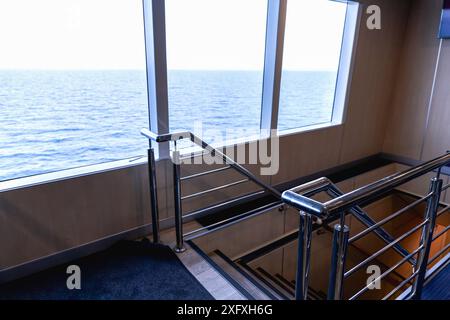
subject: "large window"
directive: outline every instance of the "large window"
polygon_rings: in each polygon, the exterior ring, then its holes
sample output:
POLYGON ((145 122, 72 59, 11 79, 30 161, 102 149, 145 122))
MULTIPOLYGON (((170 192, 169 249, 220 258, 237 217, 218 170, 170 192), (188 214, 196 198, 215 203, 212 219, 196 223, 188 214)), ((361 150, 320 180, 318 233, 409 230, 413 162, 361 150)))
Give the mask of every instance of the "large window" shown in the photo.
POLYGON ((167 52, 169 96, 169 122, 171 131, 186 130, 195 131, 202 134, 204 139, 209 143, 223 144, 230 140, 247 137, 259 133, 261 112, 261 103, 267 6, 267 0, 166 0, 167 52), (202 132, 198 132, 201 126, 202 132))
POLYGON ((0 115, 1 124, 0 137, 0 181, 20 177, 132 157, 145 154, 145 141, 139 135, 140 128, 148 126, 142 4, 140 0, 2 0, 0 4, 0 115))
POLYGON ((278 130, 294 129, 317 124, 328 123, 332 121, 339 66, 346 14, 347 3, 325 0, 292 0, 288 2, 281 88, 278 126, 278 130))
MULTIPOLYGON (((139 134, 140 129, 148 126, 148 100, 151 108, 151 130, 192 131, 207 142, 220 146, 259 135, 261 127, 275 129, 277 117, 279 130, 296 129, 316 124, 335 123, 342 121, 343 109, 357 15, 349 16, 348 3, 328 0, 288 0, 286 32, 282 32, 284 17, 284 2, 261 0, 167 0, 159 2, 144 0, 145 11, 142 0, 0 0, 0 181, 65 169, 137 157, 145 154, 146 142, 139 134), (284 42, 283 65, 278 54, 284 42), (165 89, 166 66, 168 74, 167 93, 165 89), (149 55, 146 60, 145 38, 149 55), (162 46, 165 35, 167 47, 162 46), (143 15, 146 22, 144 35, 143 15)), ((162 144, 162 156, 166 155, 167 145, 162 144)))

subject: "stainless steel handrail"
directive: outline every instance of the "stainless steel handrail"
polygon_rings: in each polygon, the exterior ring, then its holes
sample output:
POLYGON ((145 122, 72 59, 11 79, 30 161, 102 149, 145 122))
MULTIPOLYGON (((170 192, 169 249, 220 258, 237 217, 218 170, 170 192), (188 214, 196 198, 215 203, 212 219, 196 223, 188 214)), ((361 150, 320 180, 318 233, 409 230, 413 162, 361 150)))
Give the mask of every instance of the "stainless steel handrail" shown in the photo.
POLYGON ((428 194, 428 195, 415 201, 407 206, 401 209, 387 217, 378 222, 372 226, 362 231, 358 234, 354 236, 349 239, 349 243, 353 243, 353 242, 357 241, 373 231, 377 228, 383 225, 405 213, 409 210, 415 207, 423 202, 428 200, 432 195, 433 194, 428 194))
POLYGON ((363 288, 351 297, 349 300, 354 300, 369 290, 370 290, 370 285, 379 281, 380 281, 389 275, 396 269, 402 265, 415 255, 421 250, 423 249, 423 245, 422 245, 412 252, 406 257, 402 259, 393 266, 391 267, 386 271, 375 279, 370 283, 368 284, 363 288))
POLYGON ((284 201, 299 210, 305 211, 322 219, 324 219, 335 213, 347 210, 357 205, 360 205, 366 201, 371 200, 371 198, 376 197, 412 180, 436 169, 440 168, 450 163, 450 153, 446 153, 445 155, 424 163, 423 164, 403 172, 394 174, 375 182, 324 203, 311 199, 306 196, 300 195, 294 191, 303 186, 286 191, 282 195, 284 201))
POLYGON ((185 181, 201 177, 203 176, 212 174, 220 172, 227 170, 231 168, 231 166, 227 166, 216 169, 210 170, 211 171, 201 172, 196 174, 188 175, 190 176, 185 176, 180 178, 181 181, 185 181))
POLYGON ((142 129, 141 134, 149 139, 150 139, 159 143, 163 142, 176 141, 180 140, 187 139, 208 151, 213 155, 221 157, 224 162, 232 167, 237 171, 272 194, 278 199, 281 199, 281 193, 277 190, 271 186, 263 182, 247 169, 230 158, 219 150, 216 149, 189 131, 172 133, 160 135, 154 133, 147 129, 142 129))
POLYGON ((367 264, 390 249, 391 248, 396 244, 400 242, 408 237, 420 229, 424 226, 430 221, 426 220, 421 223, 398 238, 395 241, 388 245, 384 247, 375 253, 371 255, 363 261, 346 272, 344 274, 344 278, 346 278, 350 276, 360 269, 363 266, 367 264))
MULTIPOLYGON (((383 278, 407 261, 413 265, 413 274, 387 295, 384 299, 390 298, 407 283, 414 279, 413 286, 409 298, 420 299, 426 275, 426 269, 430 262, 430 252, 431 243, 448 231, 448 228, 433 237, 433 232, 437 217, 449 211, 449 206, 439 211, 439 204, 441 193, 449 188, 449 184, 444 186, 440 177, 441 169, 450 163, 450 151, 442 156, 400 173, 394 174, 348 193, 331 192, 334 186, 331 181, 325 178, 315 180, 283 192, 282 197, 284 202, 299 210, 301 219, 301 225, 308 221, 311 216, 327 221, 340 217, 340 222, 334 228, 330 276, 329 280, 328 299, 342 299, 344 280, 381 255, 389 250, 394 249, 403 256, 402 260, 392 267, 378 279, 383 278), (349 270, 345 271, 347 249, 350 244, 373 232, 385 240, 386 234, 379 229, 388 222, 424 202, 426 202, 426 211, 422 222, 396 239, 389 240, 388 244, 349 270), (378 222, 372 222, 364 216, 359 206, 366 205, 375 202, 397 187, 437 169, 436 178, 431 179, 430 190, 428 194, 378 222), (349 229, 345 224, 345 216, 351 214, 366 224, 368 228, 349 238, 349 229), (411 253, 405 250, 400 246, 400 242, 421 229, 420 246, 411 253), (311 198, 314 192, 308 191, 325 191, 333 197, 330 201, 321 202, 311 198), (413 258, 417 255, 417 260, 413 258)), ((310 239, 306 228, 299 231, 299 250, 297 266, 297 282, 307 284, 309 275, 305 270, 309 270, 309 254, 310 248, 305 248, 303 238, 310 239)), ((431 259, 432 262, 448 250, 448 245, 431 259)), ((365 292, 367 288, 363 288, 351 298, 356 298, 365 292)), ((297 293, 303 298, 304 287, 297 293)))
MULTIPOLYGON (((184 245, 183 223, 186 216, 183 216, 182 209, 182 201, 201 196, 217 191, 251 181, 261 187, 265 192, 269 192, 278 200, 281 206, 281 193, 255 176, 255 175, 220 151, 216 149, 189 131, 164 134, 157 134, 145 128, 141 130, 141 134, 148 139, 159 143, 170 142, 174 142, 175 146, 178 140, 188 139, 193 143, 210 153, 211 156, 221 158, 226 167, 210 171, 207 173, 194 175, 186 177, 181 177, 180 162, 180 155, 176 148, 173 154, 173 175, 174 197, 176 245, 175 250, 178 254, 185 250, 184 245), (231 183, 226 185, 195 193, 190 195, 182 196, 181 188, 182 190, 181 182, 207 174, 222 171, 229 168, 233 168, 239 173, 246 177, 246 179, 231 183)), ((156 179, 154 171, 155 164, 153 150, 150 146, 149 155, 149 166, 151 199, 157 199, 156 192, 156 188, 151 187, 156 185, 156 179)), ((158 216, 157 207, 152 206, 152 216, 153 226, 158 225, 158 216)), ((159 236, 159 227, 153 227, 155 243, 159 236)), ((187 214, 191 216, 200 212, 199 211, 187 214)))
POLYGON ((182 195, 181 200, 186 200, 197 197, 214 192, 235 186, 241 184, 248 182, 250 180, 246 178, 241 180, 224 185, 220 186, 210 189, 203 191, 202 191, 185 196, 183 196, 182 195))

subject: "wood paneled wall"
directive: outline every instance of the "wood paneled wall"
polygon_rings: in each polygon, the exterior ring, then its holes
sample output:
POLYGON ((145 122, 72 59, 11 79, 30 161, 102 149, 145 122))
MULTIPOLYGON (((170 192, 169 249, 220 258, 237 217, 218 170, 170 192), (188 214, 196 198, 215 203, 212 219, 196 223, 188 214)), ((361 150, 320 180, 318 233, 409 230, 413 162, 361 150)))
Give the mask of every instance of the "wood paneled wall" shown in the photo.
POLYGON ((417 160, 427 160, 440 155, 450 149, 450 92, 449 88, 450 76, 450 41, 437 39, 442 5, 442 0, 414 0, 411 7, 411 11, 400 61, 400 66, 395 87, 395 92, 390 109, 389 125, 386 131, 383 149, 384 152, 417 160))

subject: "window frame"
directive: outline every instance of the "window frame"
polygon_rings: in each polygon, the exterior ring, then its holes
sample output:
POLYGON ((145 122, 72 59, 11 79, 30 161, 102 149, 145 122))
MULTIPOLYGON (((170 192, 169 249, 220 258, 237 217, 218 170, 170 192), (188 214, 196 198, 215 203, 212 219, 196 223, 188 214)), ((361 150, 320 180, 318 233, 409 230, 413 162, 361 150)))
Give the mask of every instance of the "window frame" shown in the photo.
MULTIPOLYGON (((326 122, 308 125, 296 128, 278 130, 278 120, 277 123, 277 131, 279 136, 289 135, 297 133, 306 132, 337 126, 344 124, 346 119, 351 80, 353 75, 354 63, 359 34, 359 29, 362 11, 360 3, 356 1, 328 0, 347 4, 341 48, 337 76, 334 95, 332 112, 330 121, 326 122)), ((281 88, 279 88, 279 96, 281 96, 281 88)))
MULTIPOLYGON (((329 0, 334 1, 345 2, 347 6, 339 64, 333 104, 332 118, 330 122, 297 128, 278 131, 278 122, 281 87, 281 80, 283 68, 283 57, 287 10, 287 0, 267 0, 267 10, 266 31, 260 124, 261 134, 260 138, 266 138, 272 132, 277 132, 279 136, 295 133, 320 129, 340 125, 345 122, 347 105, 354 60, 357 44, 361 12, 360 4, 354 1, 329 0)), ((144 21, 146 40, 147 71, 149 103, 150 129, 159 134, 167 133, 169 126, 169 114, 167 72, 165 16, 165 0, 143 0, 144 6, 144 21)), ((170 155, 168 143, 161 145, 155 145, 157 158, 168 158, 170 155)), ((240 141, 253 141, 256 137, 249 137, 240 141)))
MULTIPOLYGON (((165 0, 143 0, 143 9, 148 105, 150 130, 160 134, 169 133, 169 115, 167 74, 165 0)), ((266 32, 261 111, 261 131, 263 136, 242 138, 235 143, 246 143, 267 137, 267 133, 277 132, 282 69, 282 65, 287 7, 287 0, 267 0, 267 11, 266 32)), ((351 81, 357 45, 362 10, 360 4, 355 1, 341 1, 348 3, 341 52, 332 118, 332 122, 293 129, 278 131, 279 136, 311 131, 341 125, 345 122, 351 81)), ((8 190, 83 176, 147 163, 145 158, 133 158, 103 163, 13 179, 0 182, 0 191, 8 190)), ((158 144, 152 144, 158 159, 166 159, 170 157, 170 148, 168 143, 158 144)), ((145 139, 143 137, 143 148, 145 139)))

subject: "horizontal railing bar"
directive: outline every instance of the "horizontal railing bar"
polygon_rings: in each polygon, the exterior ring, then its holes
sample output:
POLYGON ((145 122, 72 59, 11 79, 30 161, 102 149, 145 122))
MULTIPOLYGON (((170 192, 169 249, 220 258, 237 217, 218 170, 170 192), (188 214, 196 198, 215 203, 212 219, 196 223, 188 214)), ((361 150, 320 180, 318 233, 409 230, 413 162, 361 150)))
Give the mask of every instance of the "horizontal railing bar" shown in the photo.
POLYGON ((187 240, 192 240, 196 238, 204 236, 208 234, 222 229, 254 217, 261 214, 268 212, 273 209, 282 205, 281 201, 275 204, 273 203, 250 211, 218 222, 189 232, 183 235, 187 240), (202 232, 201 234, 195 235, 200 232, 202 232))
POLYGON ((407 278, 403 281, 387 295, 385 297, 384 296, 382 300, 387 300, 392 297, 395 293, 408 283, 414 278, 418 275, 419 271, 420 270, 418 270, 413 273, 407 278))
POLYGON ((428 223, 429 221, 427 218, 426 220, 401 236, 392 242, 388 245, 384 247, 366 259, 348 271, 344 273, 344 278, 348 277, 360 269, 360 268, 379 256, 391 248, 396 244, 408 237, 422 227, 428 223))
POLYGON ((208 171, 195 174, 180 178, 181 181, 184 181, 200 177, 211 174, 216 173, 227 170, 231 168, 232 167, 228 165, 228 166, 208 171))
MULTIPOLYGON (((289 190, 283 193, 283 199, 289 204, 299 210, 302 210, 319 217, 323 219, 336 213, 345 211, 355 206, 366 204, 372 199, 425 174, 450 163, 450 152, 442 156, 405 171, 391 175, 375 182, 323 203, 314 200, 289 190)), ((303 188, 300 186, 292 190, 303 188)))
POLYGON ((442 187, 442 191, 440 192, 443 192, 449 188, 450 188, 450 183, 442 187))
POLYGON ((210 189, 196 193, 192 194, 187 196, 181 197, 181 200, 185 200, 201 196, 214 192, 235 186, 249 181, 249 179, 244 179, 238 181, 221 186, 210 189))
POLYGON ((432 263, 440 256, 446 251, 450 248, 450 243, 449 243, 435 255, 430 259, 429 258, 428 265, 432 263))
POLYGON ((437 213, 436 217, 438 217, 445 213, 450 212, 450 205, 448 205, 446 206, 437 213))
MULTIPOLYGON (((350 209, 349 212, 350 213, 363 224, 366 228, 370 228, 374 224, 376 224, 376 221, 370 218, 363 210, 363 209, 358 206, 350 209)), ((387 244, 394 240, 392 236, 390 236, 382 227, 378 227, 373 230, 376 236, 378 237, 387 244)), ((340 196, 343 194, 335 184, 331 183, 327 192, 332 198, 340 196)), ((394 250, 398 252, 403 257, 407 256, 410 253, 400 245, 394 246, 394 250)), ((411 264, 416 264, 415 259, 411 259, 411 264)))
MULTIPOLYGON (((420 251, 424 246, 422 245, 415 250, 407 256, 399 261, 399 262, 386 271, 381 275, 374 280, 372 282, 376 282, 380 281, 400 266, 405 263, 412 257, 420 251)), ((369 284, 368 284, 357 293, 348 300, 354 300, 369 290, 369 284)))
POLYGON ((370 227, 364 230, 358 234, 354 236, 349 239, 349 243, 352 243, 360 239, 368 234, 374 230, 382 226, 388 222, 392 220, 423 202, 429 199, 432 195, 432 193, 431 193, 426 196, 425 197, 420 199, 401 209, 389 216, 370 227))
POLYGON ((437 234, 437 235, 433 237, 432 241, 434 241, 440 237, 444 234, 450 229, 450 225, 448 226, 443 230, 437 234))
POLYGON ((214 213, 218 210, 224 210, 232 206, 236 203, 238 204, 248 200, 252 200, 260 195, 264 194, 267 191, 262 190, 252 193, 236 198, 215 204, 211 205, 211 206, 196 210, 190 212, 183 215, 183 220, 187 221, 190 219, 195 219, 206 215, 210 213, 214 213))
POLYGON ((293 188, 288 190, 290 191, 301 194, 305 195, 312 192, 314 193, 321 190, 326 190, 332 183, 328 178, 324 177, 317 179, 293 188))
POLYGON ((445 155, 432 160, 411 169, 398 173, 389 176, 339 197, 328 201, 324 205, 324 210, 328 215, 338 211, 345 210, 359 204, 377 194, 382 194, 416 178, 445 165, 450 162, 450 153, 446 153, 445 155))
POLYGON ((162 135, 158 135, 145 128, 141 130, 141 134, 148 138, 153 140, 157 142, 162 142, 175 141, 183 139, 188 139, 195 144, 208 151, 212 154, 211 155, 220 157, 227 164, 240 173, 245 176, 258 185, 268 191, 276 197, 281 200, 281 193, 275 188, 261 180, 257 177, 250 171, 220 151, 221 150, 216 149, 192 133, 187 131, 183 132, 171 133, 162 135))
POLYGON ((172 141, 176 141, 184 139, 188 139, 191 137, 191 133, 187 131, 181 132, 162 134, 157 134, 149 130, 149 129, 144 128, 141 130, 141 134, 149 139, 150 139, 156 142, 160 143, 172 141))

